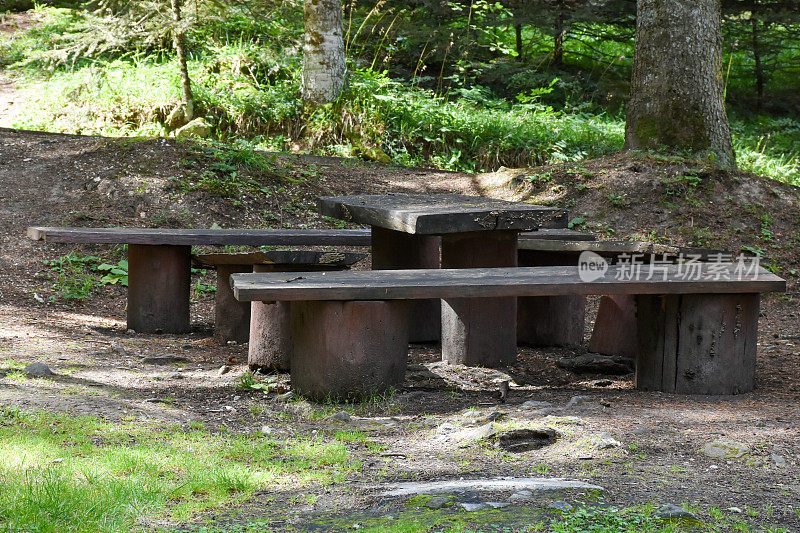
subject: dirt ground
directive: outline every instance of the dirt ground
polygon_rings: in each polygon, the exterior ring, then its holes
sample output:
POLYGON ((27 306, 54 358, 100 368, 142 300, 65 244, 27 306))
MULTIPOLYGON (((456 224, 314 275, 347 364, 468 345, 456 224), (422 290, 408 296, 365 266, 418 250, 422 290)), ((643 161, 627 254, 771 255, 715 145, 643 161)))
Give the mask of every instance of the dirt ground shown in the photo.
MULTIPOLYGON (((451 367, 441 364, 437 345, 414 346, 404 389, 383 402, 358 408, 350 421, 318 418, 304 402, 280 403, 274 393, 236 388, 246 368, 246 346, 224 344, 213 337, 213 297, 196 293, 192 306, 193 332, 185 336, 126 333, 124 288, 104 286, 82 302, 49 301, 55 295, 46 261, 67 254, 74 246, 29 241, 24 235, 27 225, 171 225, 241 227, 263 224, 265 210, 274 214, 276 224, 291 226, 324 226, 332 223, 312 214, 314 194, 396 190, 454 191, 512 197, 516 194, 495 175, 476 176, 371 165, 354 167, 348 162, 325 158, 287 156, 294 173, 314 169, 315 181, 276 194, 269 205, 246 202, 232 209, 227 200, 201 193, 171 195, 154 193, 169 186, 178 161, 191 157, 193 148, 167 140, 136 142, 1 130, 0 135, 0 362, 0 374, 21 363, 45 362, 57 375, 51 379, 19 380, 0 379, 0 404, 99 416, 114 420, 132 416, 187 424, 198 419, 211 428, 222 426, 238 432, 258 432, 265 426, 296 434, 341 427, 363 429, 386 446, 379 455, 354 446, 351 452, 362 457, 365 467, 344 486, 327 487, 313 505, 294 503, 296 494, 280 494, 281 516, 273 524, 312 525, 321 515, 345 516, 368 509, 390 513, 391 504, 376 494, 382 484, 407 480, 549 476, 587 481, 606 488, 606 504, 670 503, 749 510, 740 517, 757 525, 776 524, 799 530, 800 475, 798 433, 800 429, 800 327, 793 286, 788 298, 771 295, 764 302, 760 329, 756 392, 732 397, 679 396, 635 391, 630 376, 577 375, 558 368, 555 361, 583 350, 521 349, 518 365, 504 371, 451 367), (570 427, 562 444, 503 458, 480 444, 463 448, 440 437, 449 424, 460 430, 474 425, 474 417, 491 416, 522 423, 545 423, 570 427), (748 454, 736 459, 712 459, 699 452, 704 445, 722 437, 750 447, 748 454), (584 445, 592 436, 608 434, 622 444, 605 450, 584 445), (144 363, 142 357, 167 354, 180 358, 164 367, 144 363), (497 382, 511 377, 513 384, 506 403, 498 402, 497 382), (521 407, 528 400, 548 402, 553 406, 533 409, 521 407), (218 368, 231 365, 232 371, 220 376, 218 368), (566 408, 572 396, 587 397, 566 408), (248 408, 265 402, 270 409, 248 408)), ((264 494, 215 519, 270 518, 276 494, 264 494)), ((82 247, 86 253, 104 253, 103 247, 82 247)), ((288 375, 278 379, 288 389, 288 375)))

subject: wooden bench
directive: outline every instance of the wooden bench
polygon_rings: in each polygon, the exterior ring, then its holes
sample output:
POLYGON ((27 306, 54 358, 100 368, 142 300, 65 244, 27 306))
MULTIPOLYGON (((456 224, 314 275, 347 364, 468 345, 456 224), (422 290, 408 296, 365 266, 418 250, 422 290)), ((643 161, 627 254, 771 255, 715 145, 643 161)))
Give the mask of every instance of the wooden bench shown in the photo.
POLYGON ((290 346, 288 315, 288 303, 282 302, 271 304, 260 302, 241 302, 235 299, 231 286, 229 276, 234 273, 251 272, 296 272, 344 270, 368 256, 362 253, 324 252, 303 250, 204 254, 192 256, 195 267, 217 269, 217 289, 215 295, 215 334, 225 341, 248 342, 248 364, 252 370, 288 370, 290 346))
MULTIPOLYGON (((372 236, 369 229, 165 229, 139 228, 90 228, 33 226, 27 229, 27 238, 53 243, 92 244, 128 244, 129 279, 127 317, 128 328, 143 333, 186 333, 190 324, 189 307, 191 246, 332 246, 365 247, 372 245, 372 236)), ((539 239, 584 238, 581 233, 568 230, 540 230, 529 237, 539 239)))
MULTIPOLYGON (((547 296, 523 297, 518 299, 518 343, 531 346, 560 346, 573 347, 582 345, 584 338, 586 295, 569 295, 565 296, 547 296)), ((518 266, 577 266, 580 254, 587 251, 593 252, 611 261, 623 254, 640 254, 645 257, 667 254, 673 255, 678 253, 677 247, 646 242, 628 241, 590 241, 570 239, 545 241, 520 238, 518 242, 518 266)), ((592 339, 607 339, 605 332, 609 331, 609 315, 613 326, 617 319, 628 318, 610 314, 616 309, 607 305, 602 305, 599 315, 599 325, 593 333, 592 339)), ((615 352, 625 349, 607 342, 598 350, 602 353, 615 352)))
MULTIPOLYGON (((639 309, 636 334, 638 346, 636 384, 639 389, 702 394, 734 394, 753 389, 760 293, 785 290, 785 281, 761 268, 744 279, 724 279, 736 276, 736 266, 726 264, 712 270, 702 265, 697 279, 684 280, 676 265, 667 265, 652 279, 619 279, 621 266, 610 266, 601 278, 585 283, 574 266, 327 272, 295 274, 232 274, 231 281, 235 297, 241 301, 291 301, 291 331, 293 346, 291 361, 292 387, 312 399, 359 397, 403 384, 406 363, 409 319, 406 300, 442 298, 445 306, 469 298, 565 296, 596 294, 634 294, 639 309)), ((443 344, 458 341, 459 327, 444 325, 443 344)))

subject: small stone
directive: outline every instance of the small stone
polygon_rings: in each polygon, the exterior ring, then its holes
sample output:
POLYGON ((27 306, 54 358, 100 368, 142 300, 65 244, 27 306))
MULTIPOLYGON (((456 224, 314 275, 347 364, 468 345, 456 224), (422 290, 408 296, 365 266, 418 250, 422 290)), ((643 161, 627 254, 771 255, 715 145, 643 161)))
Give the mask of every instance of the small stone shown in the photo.
POLYGON ((740 514, 743 512, 741 508, 735 507, 730 507, 725 509, 725 511, 727 511, 735 513, 740 514))
POLYGON ((127 329, 126 332, 126 334, 131 335, 135 335, 138 333, 135 330, 131 329, 127 329))
POLYGON ((293 391, 289 391, 287 392, 279 395, 274 399, 279 402, 288 402, 292 400, 294 396, 293 391))
POLYGON ((656 517, 668 519, 684 519, 697 520, 697 517, 689 511, 683 508, 670 503, 665 503, 656 514, 656 517))
POLYGON ((458 503, 465 511, 470 512, 479 511, 487 508, 488 506, 487 504, 480 502, 482 503, 458 503))
POLYGON ((522 490, 513 494, 509 497, 509 501, 513 503, 524 502, 529 501, 532 496, 532 492, 527 490, 522 490))
POLYGON ((428 501, 424 506, 435 511, 444 507, 448 504, 449 500, 448 498, 440 496, 435 496, 428 501))
POLYGON ((233 401, 237 401, 241 399, 241 396, 237 395, 233 397, 233 401))
POLYGON ((542 401, 528 400, 521 405, 521 408, 526 409, 542 409, 551 408, 554 406, 550 402, 542 401))
POLYGON ((272 434, 273 431, 271 427, 266 425, 265 425, 261 427, 261 433, 265 435, 269 435, 272 434))
POLYGON ((774 454, 771 454, 771 458, 775 466, 782 468, 787 466, 787 464, 786 460, 783 456, 776 454, 772 453, 774 454))
POLYGON ((187 122, 184 105, 180 105, 173 109, 166 121, 168 126, 170 130, 175 130, 179 129, 187 124, 187 122))
POLYGON ((576 406, 584 405, 592 402, 592 398, 588 396, 573 396, 566 405, 565 408, 566 409, 576 406))
POLYGON ((186 358, 178 356, 166 354, 159 354, 159 355, 143 357, 141 361, 144 364, 159 365, 163 365, 179 363, 185 363, 189 361, 186 358))
POLYGON ((591 435, 588 438, 589 447, 599 450, 614 448, 622 446, 621 442, 613 438, 610 434, 603 432, 591 435))
POLYGON ((217 374, 219 375, 223 375, 229 373, 232 369, 231 367, 227 365, 223 365, 218 369, 217 374))
POLYGON ((330 416, 329 419, 332 420, 343 422, 350 422, 352 419, 351 415, 348 412, 344 411, 340 411, 330 416))
POLYGON ((127 352, 123 345, 119 343, 115 343, 110 347, 111 352, 116 353, 123 356, 127 354, 127 352))
POLYGON ((749 446, 726 439, 719 439, 706 445, 701 449, 701 453, 711 458, 718 459, 729 459, 742 457, 750 451, 749 446))
POLYGON ((457 430, 457 427, 451 423, 447 422, 445 422, 437 427, 436 432, 436 433, 441 434, 448 434, 453 432, 457 430))
POLYGON ((178 139, 186 139, 191 137, 202 138, 206 138, 210 134, 211 128, 204 118, 200 117, 193 120, 184 126, 178 129, 175 133, 175 137, 178 139))
POLYGON ((460 447, 465 447, 475 442, 481 441, 492 437, 498 433, 494 423, 491 422, 473 429, 462 431, 454 435, 459 444, 460 447))
POLYGON ((54 375, 50 368, 46 364, 37 362, 38 363, 32 363, 26 366, 22 371, 22 372, 29 377, 45 377, 54 375))
POLYGON ((512 504, 505 502, 485 502, 487 506, 492 507, 490 508, 496 509, 503 508, 508 506, 512 504))
POLYGON ((547 508, 565 512, 569 511, 574 507, 566 501, 556 501, 549 504, 547 508))

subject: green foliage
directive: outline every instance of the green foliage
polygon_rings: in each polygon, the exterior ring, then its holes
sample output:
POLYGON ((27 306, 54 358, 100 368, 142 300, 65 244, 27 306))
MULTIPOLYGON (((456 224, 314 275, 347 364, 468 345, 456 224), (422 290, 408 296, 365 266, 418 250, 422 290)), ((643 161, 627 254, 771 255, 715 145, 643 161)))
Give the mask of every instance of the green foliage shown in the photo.
MULTIPOLYGON (((601 11, 567 12, 568 38, 564 41, 565 67, 551 65, 553 12, 541 5, 534 17, 529 6, 491 2, 425 4, 412 10, 407 2, 352 3, 345 8, 350 75, 348 89, 338 102, 313 110, 304 110, 300 97, 301 71, 302 5, 296 0, 218 2, 214 0, 199 0, 185 5, 190 70, 198 110, 222 142, 247 138, 255 148, 275 150, 303 149, 322 154, 467 171, 546 164, 597 156, 618 150, 623 144, 622 103, 626 100, 632 53, 632 16, 601 11), (523 50, 516 50, 514 23, 522 23, 523 50)), ((150 13, 158 0, 146 0, 119 17, 76 10, 37 8, 41 23, 0 43, 0 64, 9 65, 21 84, 39 96, 18 117, 17 127, 102 135, 168 135, 167 117, 180 101, 179 80, 168 38, 172 23, 159 26, 162 16, 150 13), (134 13, 149 13, 141 31, 149 37, 138 38, 129 23, 134 13)), ((791 183, 800 183, 800 122, 765 115, 732 121, 737 158, 740 168, 791 183)), ((230 196, 239 188, 258 190, 258 184, 241 184, 237 163, 222 158, 181 184, 183 188, 230 196)), ((733 50, 730 84, 745 87, 737 81, 751 67, 745 47, 733 50)), ((770 83, 794 84, 775 68, 770 83)), ((787 52, 771 48, 777 66, 783 65, 787 52)), ((788 51, 797 44, 794 33, 785 32, 788 51)), ((774 22, 761 30, 776 33, 786 29, 774 22)))
POLYGON ((632 533, 649 532, 673 532, 682 530, 674 525, 668 524, 655 516, 652 508, 634 508, 620 509, 612 507, 608 508, 590 507, 580 507, 563 514, 563 520, 551 523, 551 532, 556 533, 588 532, 597 533, 621 533, 628 532, 632 533))
POLYGON ((114 285, 118 283, 123 286, 128 286, 128 260, 121 260, 114 264, 102 263, 96 267, 96 270, 105 273, 100 279, 100 283, 114 285))
MULTIPOLYGON (((77 251, 71 251, 70 253, 55 259, 45 262, 50 269, 53 280, 52 287, 57 295, 50 298, 53 300, 60 298, 66 300, 82 300, 88 297, 98 285, 128 285, 128 265, 127 260, 120 260, 113 264, 106 263, 98 256, 83 254, 77 251)), ((119 252, 112 250, 109 255, 114 255, 119 252)))

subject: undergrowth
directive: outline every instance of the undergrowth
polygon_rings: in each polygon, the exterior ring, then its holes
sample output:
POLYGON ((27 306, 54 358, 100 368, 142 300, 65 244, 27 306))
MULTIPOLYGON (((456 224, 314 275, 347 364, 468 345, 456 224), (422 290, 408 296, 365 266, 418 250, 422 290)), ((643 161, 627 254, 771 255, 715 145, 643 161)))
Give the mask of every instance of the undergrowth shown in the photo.
MULTIPOLYGON (((338 102, 314 110, 304 109, 299 95, 301 80, 300 41, 303 20, 297 4, 284 0, 271 12, 253 14, 229 5, 225 14, 198 20, 189 33, 191 48, 189 68, 199 109, 220 141, 260 138, 259 149, 292 150, 454 170, 480 171, 555 163, 599 156, 619 150, 623 146, 624 116, 583 98, 582 84, 596 84, 571 76, 563 80, 539 71, 526 74, 501 61, 483 67, 479 77, 473 64, 437 78, 416 72, 408 79, 388 74, 377 60, 363 61, 369 48, 354 28, 349 86, 338 102), (508 75, 504 96, 480 82, 508 75)), ((0 44, 0 61, 34 97, 29 100, 15 127, 72 133, 112 135, 169 135, 168 115, 180 103, 177 67, 169 49, 152 42, 143 50, 128 42, 98 44, 93 50, 79 44, 99 21, 80 11, 40 7, 35 11, 40 23, 0 44)), ((794 119, 759 116, 732 120, 738 165, 744 170, 800 185, 800 122, 794 119)), ((208 175, 186 187, 224 194, 227 185, 208 175)), ((381 54, 396 45, 384 42, 381 54)))

